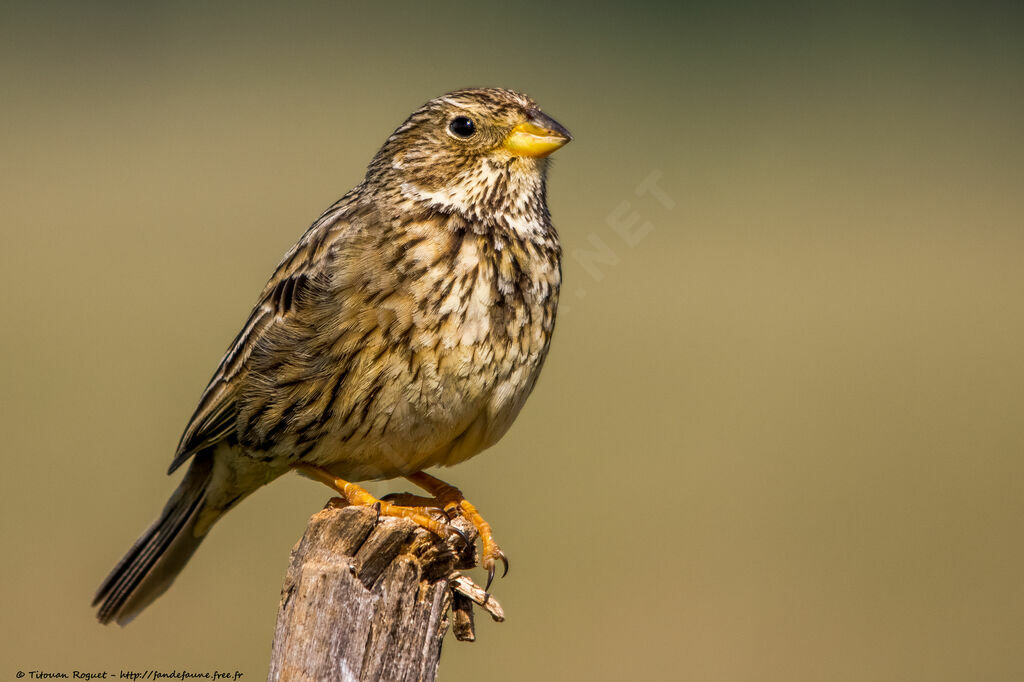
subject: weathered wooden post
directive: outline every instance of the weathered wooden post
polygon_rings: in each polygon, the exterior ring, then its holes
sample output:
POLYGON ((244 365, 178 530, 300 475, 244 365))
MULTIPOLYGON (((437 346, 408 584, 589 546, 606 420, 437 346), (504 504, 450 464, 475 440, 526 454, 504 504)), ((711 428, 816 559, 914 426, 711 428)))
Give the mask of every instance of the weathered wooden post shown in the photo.
POLYGON ((444 541, 405 519, 378 518, 374 509, 348 506, 337 497, 311 518, 303 537, 293 550, 282 592, 268 680, 275 682, 338 680, 343 681, 435 681, 443 640, 450 621, 457 640, 474 639, 472 606, 476 602, 500 622, 504 617, 500 605, 459 571, 475 566, 475 529, 461 517, 451 522, 464 532, 472 543, 467 548, 459 538, 444 541))

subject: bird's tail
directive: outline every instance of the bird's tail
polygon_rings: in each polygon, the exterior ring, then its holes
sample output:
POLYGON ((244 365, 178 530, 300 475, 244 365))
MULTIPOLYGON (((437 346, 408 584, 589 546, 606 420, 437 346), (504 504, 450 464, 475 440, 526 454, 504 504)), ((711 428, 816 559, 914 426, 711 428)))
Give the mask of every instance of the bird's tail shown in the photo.
POLYGON ((100 606, 96 618, 105 625, 112 620, 123 626, 167 590, 206 535, 197 537, 194 531, 197 519, 206 499, 213 467, 212 452, 201 452, 195 456, 184 478, 167 503, 161 515, 135 543, 102 583, 93 601, 93 606, 100 606))

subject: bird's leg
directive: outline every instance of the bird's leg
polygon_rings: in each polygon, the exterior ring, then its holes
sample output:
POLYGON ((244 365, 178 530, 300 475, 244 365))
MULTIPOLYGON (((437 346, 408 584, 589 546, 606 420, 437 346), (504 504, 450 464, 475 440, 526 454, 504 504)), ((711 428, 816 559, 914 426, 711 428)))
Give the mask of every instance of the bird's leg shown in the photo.
POLYGON ((390 493, 381 497, 381 501, 388 502, 401 507, 412 508, 416 508, 426 515, 431 516, 445 522, 452 520, 443 508, 440 502, 435 497, 428 497, 406 493, 390 493))
POLYGON ((494 577, 496 561, 500 559, 504 566, 503 576, 508 573, 509 561, 494 539, 490 524, 486 522, 476 509, 464 496, 460 490, 422 471, 405 477, 410 481, 434 495, 448 514, 460 513, 474 525, 481 539, 483 547, 481 566, 488 571, 488 581, 484 590, 488 589, 494 577))
POLYGON ((381 497, 382 501, 390 502, 393 504, 405 507, 417 507, 429 511, 443 512, 443 508, 440 502, 436 498, 417 495, 406 493, 391 493, 381 497))
MULTIPOLYGON (((325 470, 318 467, 305 464, 297 464, 292 466, 303 475, 323 483, 339 493, 350 505, 377 507, 380 515, 407 518, 443 539, 456 535, 467 541, 466 536, 455 527, 431 517, 431 507, 423 506, 403 506, 376 498, 363 488, 355 484, 334 476, 325 470)), ((434 501, 427 498, 417 498, 429 502, 434 501)))

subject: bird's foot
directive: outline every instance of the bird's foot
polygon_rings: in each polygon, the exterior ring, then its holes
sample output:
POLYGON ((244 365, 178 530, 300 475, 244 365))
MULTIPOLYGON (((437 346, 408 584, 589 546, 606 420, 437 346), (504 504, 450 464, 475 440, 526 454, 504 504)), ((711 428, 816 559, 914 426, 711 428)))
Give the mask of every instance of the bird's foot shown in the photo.
POLYGON ((410 481, 421 487, 435 497, 442 508, 450 515, 461 514, 475 527, 482 541, 481 566, 488 572, 488 578, 485 590, 488 590, 494 578, 497 561, 501 561, 503 565, 503 577, 508 573, 509 561, 495 540, 490 524, 485 521, 474 506, 464 496, 460 490, 443 481, 423 472, 419 472, 405 477, 410 481))
MULTIPOLYGON (((447 539, 456 536, 461 538, 464 543, 469 544, 468 539, 462 531, 448 523, 446 518, 442 520, 435 517, 438 507, 431 505, 404 506, 393 502, 376 498, 362 487, 334 476, 321 468, 304 464, 298 464, 293 467, 301 474, 323 483, 337 492, 351 505, 374 507, 380 516, 407 518, 443 539, 447 539)), ((435 501, 428 498, 417 498, 427 503, 435 501)))

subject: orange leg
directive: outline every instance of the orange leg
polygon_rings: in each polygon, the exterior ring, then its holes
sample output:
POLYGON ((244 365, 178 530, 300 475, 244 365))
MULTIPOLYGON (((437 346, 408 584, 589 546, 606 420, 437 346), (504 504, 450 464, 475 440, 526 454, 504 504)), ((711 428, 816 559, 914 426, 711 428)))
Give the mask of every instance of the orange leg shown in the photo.
MULTIPOLYGON (((304 464, 298 464, 293 467, 301 473, 328 486, 343 496, 350 505, 377 507, 380 515, 407 518, 436 535, 445 539, 458 534, 465 542, 466 538, 461 531, 446 523, 430 517, 431 508, 424 506, 403 506, 386 501, 379 500, 363 488, 355 484, 336 477, 321 468, 304 464)), ((417 498, 429 502, 427 498, 417 498)))
POLYGON ((439 501, 435 498, 416 495, 405 493, 391 493, 380 498, 384 501, 390 502, 393 504, 405 507, 416 507, 423 508, 427 513, 432 512, 443 515, 447 518, 439 501))
POLYGON ((465 498, 460 490, 443 481, 421 471, 405 477, 410 481, 421 487, 435 497, 449 514, 460 513, 474 525, 481 539, 483 546, 481 565, 488 571, 488 581, 484 590, 488 589, 494 577, 496 560, 500 559, 504 565, 503 578, 509 567, 509 561, 494 539, 490 524, 485 521, 474 506, 465 498))

